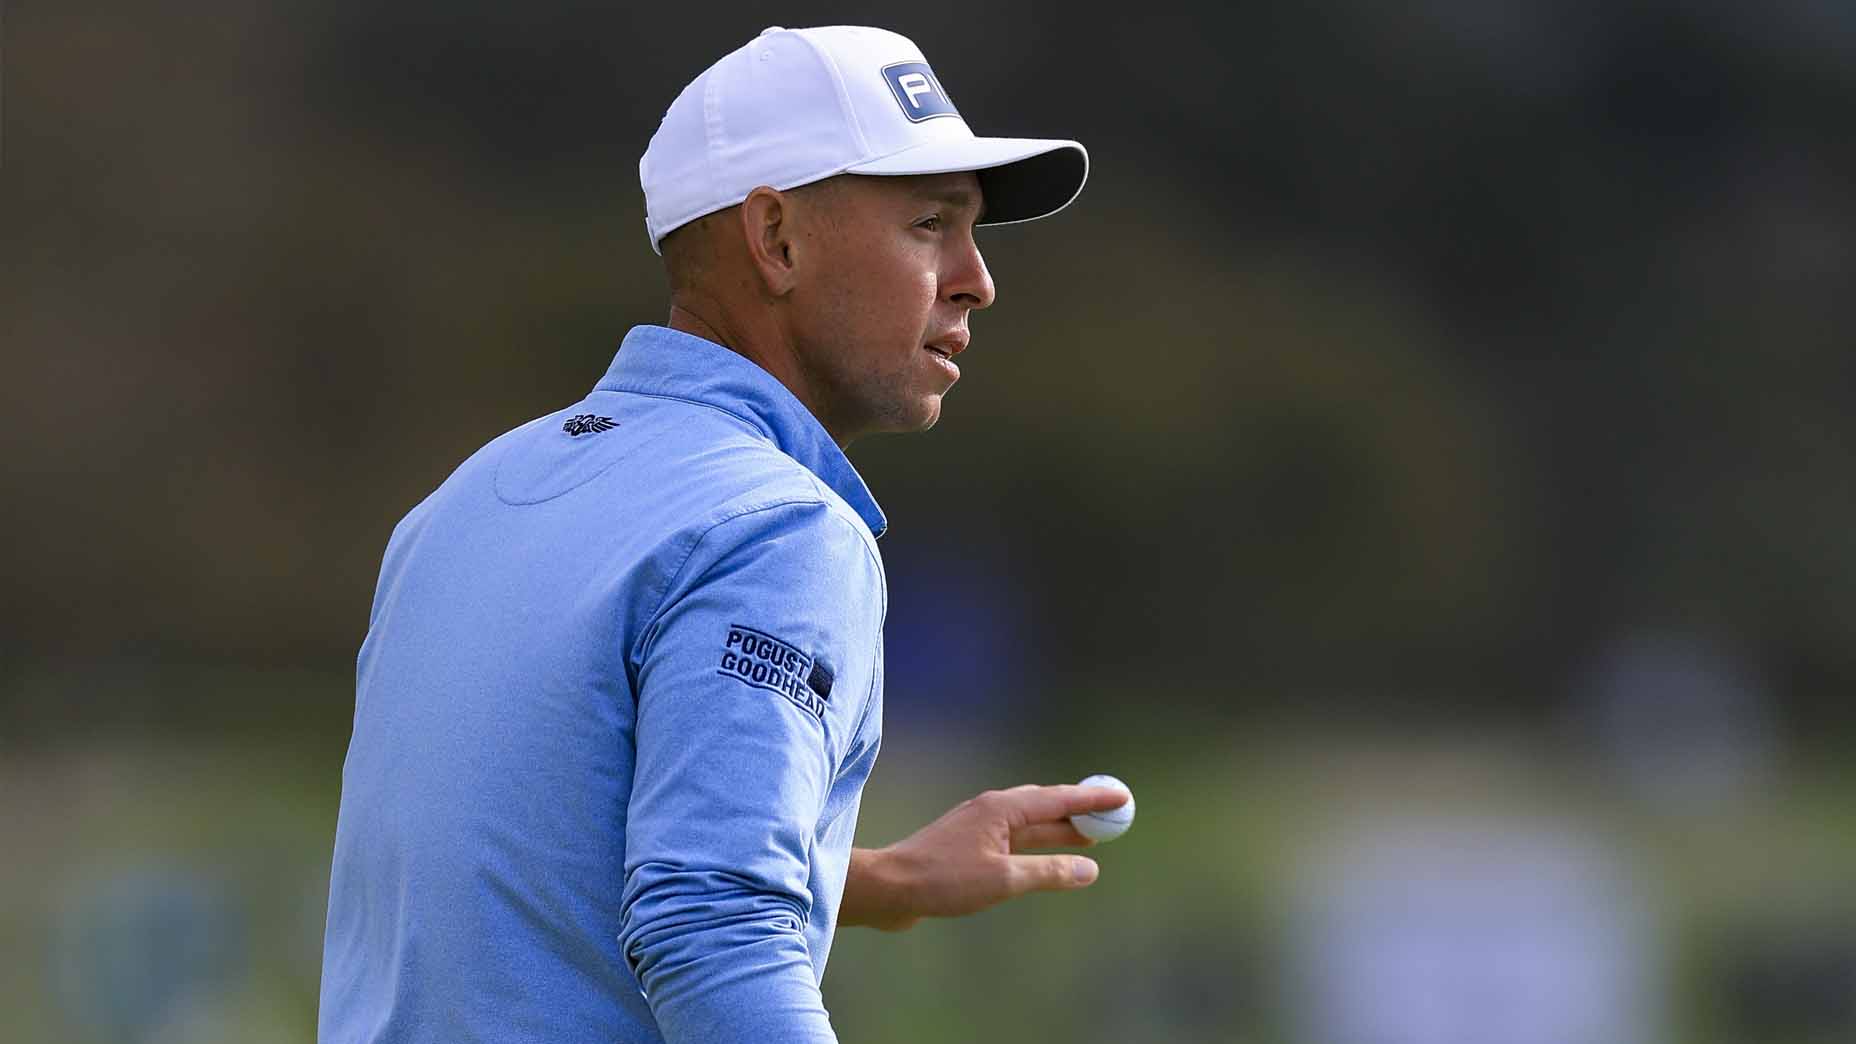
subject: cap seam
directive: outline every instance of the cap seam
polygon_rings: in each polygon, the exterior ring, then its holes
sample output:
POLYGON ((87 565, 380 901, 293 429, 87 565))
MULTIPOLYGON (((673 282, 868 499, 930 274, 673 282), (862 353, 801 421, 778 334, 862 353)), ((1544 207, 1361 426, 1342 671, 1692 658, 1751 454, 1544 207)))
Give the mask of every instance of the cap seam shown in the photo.
POLYGON ((804 33, 793 33, 811 49, 825 67, 830 77, 841 111, 852 131, 860 153, 867 156, 870 146, 861 121, 851 100, 840 69, 832 55, 804 33))
POLYGON ((726 179, 719 153, 722 140, 725 136, 718 97, 720 90, 717 73, 719 66, 706 77, 704 92, 704 126, 705 140, 704 163, 711 185, 726 184, 726 179))

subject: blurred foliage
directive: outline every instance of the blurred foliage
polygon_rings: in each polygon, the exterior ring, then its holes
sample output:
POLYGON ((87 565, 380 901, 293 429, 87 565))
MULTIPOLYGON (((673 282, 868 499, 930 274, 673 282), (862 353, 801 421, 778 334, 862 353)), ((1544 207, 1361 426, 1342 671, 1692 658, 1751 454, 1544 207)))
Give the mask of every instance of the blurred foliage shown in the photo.
MULTIPOLYGON (((981 787, 1078 778, 1108 757, 1141 799, 1139 822, 1124 839, 1092 849, 1103 877, 1084 893, 1036 895, 968 919, 925 923, 902 935, 852 929, 838 933, 824 991, 845 1041, 1287 1041, 1297 1039, 1290 1007, 1299 901, 1330 842, 1362 822, 1437 821, 1581 824, 1647 892, 1652 923, 1670 955, 1664 1019, 1685 1043, 1807 1044, 1835 1018, 1847 991, 1823 996, 1802 973, 1838 975, 1852 967, 1833 948, 1856 936, 1825 933, 1848 925, 1847 868, 1856 864, 1856 779, 1843 764, 1802 765, 1789 787, 1698 819, 1673 819, 1594 783, 1591 763, 1574 751, 1483 731, 1398 739, 1301 727, 1219 738, 1148 721, 1110 741, 1066 740, 953 757, 937 737, 891 742, 866 798, 860 831, 868 844, 899 838, 981 787)), ((25 755, 0 770, 0 815, 45 842, 25 847, 0 870, 0 1000, 9 1012, 9 1039, 78 1044, 94 1040, 305 1042, 313 1038, 327 854, 336 809, 339 746, 123 740, 78 753, 25 755), (97 960, 73 933, 102 901, 146 879, 193 882, 217 900, 217 927, 242 957, 235 975, 176 981, 138 1036, 86 1033, 105 1001, 92 986, 60 987, 71 963, 97 960)), ((183 955, 171 935, 144 941, 131 929, 111 940, 151 945, 169 968, 183 955)))
MULTIPOLYGON (((1758 12, 1656 3, 1329 3, 1117 10, 1109 20, 990 8, 977 34, 950 10, 903 18, 981 131, 1071 134, 1094 146, 1095 172, 1082 202, 1055 220, 985 235, 1002 300, 981 317, 966 379, 932 437, 872 441, 855 456, 897 523, 892 552, 903 558, 963 532, 1006 552, 1047 673, 1273 679, 1253 695, 1375 686, 1438 706, 1551 707, 1572 664, 1613 631, 1647 619, 1718 628, 1752 643, 1791 715, 1846 724, 1856 593, 1855 414, 1846 408, 1856 192, 1846 178, 1856 31, 1844 7, 1796 3, 1758 12)), ((235 5, 207 0, 177 8, 30 6, 10 19, 0 320, 13 483, 26 496, 3 519, 10 660, 59 668, 95 660, 335 664, 357 646, 379 551, 392 522, 483 439, 583 393, 628 325, 662 320, 663 283, 643 239, 633 163, 677 86, 760 23, 752 15, 575 4, 235 5)), ((797 25, 864 18, 850 5, 811 4, 782 15, 797 25)), ((68 693, 89 714, 111 713, 127 695, 68 693)))

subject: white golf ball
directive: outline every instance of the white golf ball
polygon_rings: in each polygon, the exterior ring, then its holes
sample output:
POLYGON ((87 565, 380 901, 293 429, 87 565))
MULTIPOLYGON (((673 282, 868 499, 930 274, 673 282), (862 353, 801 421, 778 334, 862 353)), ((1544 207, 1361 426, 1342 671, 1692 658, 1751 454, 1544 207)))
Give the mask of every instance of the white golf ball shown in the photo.
POLYGON ((1136 805, 1130 788, 1116 777, 1104 774, 1095 774, 1082 779, 1079 785, 1093 787, 1112 787, 1128 793, 1128 799, 1123 805, 1109 810, 1076 814, 1069 818, 1079 833, 1098 842, 1111 840, 1120 836, 1128 830, 1135 816, 1136 805))

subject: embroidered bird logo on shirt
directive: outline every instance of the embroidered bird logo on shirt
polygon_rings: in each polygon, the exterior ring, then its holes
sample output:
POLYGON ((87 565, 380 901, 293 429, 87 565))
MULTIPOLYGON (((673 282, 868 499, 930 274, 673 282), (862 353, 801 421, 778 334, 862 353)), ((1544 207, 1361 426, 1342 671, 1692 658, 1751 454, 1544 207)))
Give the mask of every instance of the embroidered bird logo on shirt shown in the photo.
POLYGON ((581 435, 602 433, 618 426, 618 422, 609 417, 587 414, 571 416, 564 422, 562 430, 570 436, 577 437, 581 435))

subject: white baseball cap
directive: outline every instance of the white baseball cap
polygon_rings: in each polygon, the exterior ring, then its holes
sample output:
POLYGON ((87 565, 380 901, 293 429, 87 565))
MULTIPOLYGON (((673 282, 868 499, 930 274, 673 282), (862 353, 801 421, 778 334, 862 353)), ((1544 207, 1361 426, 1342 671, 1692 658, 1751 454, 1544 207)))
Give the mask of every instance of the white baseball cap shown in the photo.
POLYGON ((640 161, 640 179, 646 199, 647 227, 654 252, 669 232, 699 217, 741 203, 756 186, 786 190, 840 174, 901 175, 974 171, 980 178, 985 205, 979 224, 1007 224, 1048 216, 1066 207, 1080 192, 1089 171, 1086 149, 1071 140, 979 137, 972 133, 915 44, 899 34, 877 28, 837 26, 791 30, 775 26, 721 59, 691 82, 673 101, 640 161))

